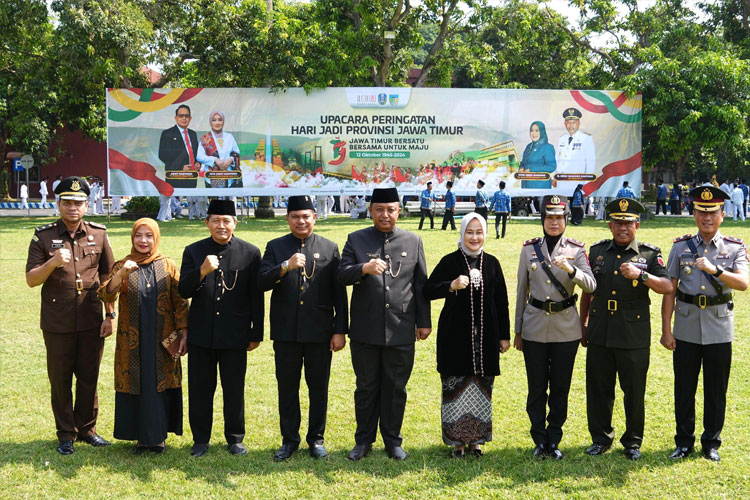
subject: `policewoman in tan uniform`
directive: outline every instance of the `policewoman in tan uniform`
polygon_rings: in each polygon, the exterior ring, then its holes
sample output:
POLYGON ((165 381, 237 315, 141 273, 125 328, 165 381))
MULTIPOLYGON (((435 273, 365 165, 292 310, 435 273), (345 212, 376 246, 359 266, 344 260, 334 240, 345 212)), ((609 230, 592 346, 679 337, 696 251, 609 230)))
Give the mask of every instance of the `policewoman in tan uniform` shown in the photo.
POLYGON ((26 281, 31 288, 42 284, 41 317, 40 325, 43 332, 47 354, 47 366, 51 389, 51 399, 59 443, 57 451, 65 456, 73 453, 73 441, 77 438, 94 446, 105 446, 111 444, 96 433, 96 423, 98 411, 97 388, 99 369, 105 338, 113 331, 114 304, 107 304, 107 319, 102 320, 102 303, 97 294, 98 287, 111 270, 114 261, 105 226, 81 220, 87 211, 90 189, 86 181, 78 177, 69 177, 60 182, 55 191, 59 198, 60 219, 56 222, 36 228, 29 247, 26 269, 26 281), (76 378, 75 404, 71 390, 73 374, 76 378))
POLYGON ((644 206, 634 199, 620 198, 612 201, 605 208, 613 238, 600 241, 590 246, 589 261, 598 286, 593 294, 584 293, 581 302, 581 323, 585 332, 581 345, 588 346, 586 363, 587 419, 593 443, 585 451, 592 456, 601 455, 610 448, 613 440, 612 413, 615 396, 615 384, 618 379, 623 392, 626 428, 620 440, 624 448, 625 457, 631 460, 639 460, 645 422, 645 389, 650 357, 651 332, 649 290, 664 294, 672 292, 672 283, 665 268, 659 248, 637 240, 635 236, 639 225, 639 214, 645 211, 644 206))
POLYGON ((532 456, 539 458, 563 459, 563 454, 557 447, 563 436, 562 427, 567 417, 568 397, 577 349, 582 336, 576 304, 578 297, 574 292, 576 285, 589 294, 595 290, 596 282, 590 268, 583 243, 563 236, 570 211, 566 198, 548 194, 543 199, 541 212, 544 236, 526 241, 521 251, 518 273, 514 347, 523 352, 528 382, 527 412, 531 423, 530 434, 536 445, 532 456))
POLYGON ((748 286, 748 265, 747 250, 741 240, 720 234, 719 228, 723 220, 722 203, 728 197, 722 190, 712 186, 702 186, 691 190, 690 196, 694 201, 694 219, 698 228, 698 235, 687 235, 676 239, 670 252, 667 267, 676 292, 664 296, 662 307, 662 345, 673 352, 676 431, 675 440, 676 448, 670 457, 679 460, 692 454, 695 437, 695 398, 699 373, 703 365, 704 405, 704 430, 701 440, 703 454, 708 460, 719 461, 720 436, 725 417, 726 397, 732 357, 732 342, 734 335, 733 290, 745 290, 748 286), (670 327, 674 312, 674 328, 670 327))

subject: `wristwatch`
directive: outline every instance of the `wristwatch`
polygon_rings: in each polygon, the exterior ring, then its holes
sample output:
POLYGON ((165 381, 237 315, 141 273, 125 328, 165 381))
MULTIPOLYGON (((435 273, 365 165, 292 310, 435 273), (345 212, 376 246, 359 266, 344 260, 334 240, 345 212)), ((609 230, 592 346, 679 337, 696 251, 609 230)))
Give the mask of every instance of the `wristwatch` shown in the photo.
POLYGON ((717 266, 716 265, 717 269, 716 273, 713 274, 714 277, 718 278, 724 271, 723 267, 717 266))
POLYGON ((649 279, 649 275, 643 270, 641 270, 639 277, 639 279, 640 281, 645 283, 649 279))
POLYGON ((116 312, 107 312, 106 314, 105 312, 105 317, 112 318, 112 319, 116 318, 116 312))
POLYGON ((289 268, 289 262, 288 260, 284 260, 281 265, 281 269, 285 272, 288 272, 289 268))

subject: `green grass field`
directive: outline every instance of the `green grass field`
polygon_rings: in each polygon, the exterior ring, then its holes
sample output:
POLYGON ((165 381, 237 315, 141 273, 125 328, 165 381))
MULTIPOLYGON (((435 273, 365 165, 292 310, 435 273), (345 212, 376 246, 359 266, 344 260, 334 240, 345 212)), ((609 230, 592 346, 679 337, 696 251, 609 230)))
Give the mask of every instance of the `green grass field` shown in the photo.
MULTIPOLYGON (((432 498, 746 498, 750 492, 750 455, 745 437, 750 435, 750 353, 746 336, 750 307, 748 293, 739 293, 736 300, 736 338, 720 464, 701 459, 699 454, 677 464, 669 460, 674 434, 671 355, 659 345, 661 300, 652 293, 652 352, 646 399, 646 427, 642 459, 634 464, 623 457, 619 443, 603 457, 589 457, 582 452, 589 443, 585 411, 585 349, 579 350, 570 397, 570 411, 561 448, 566 455, 562 462, 533 461, 525 407, 526 381, 522 355, 513 349, 501 358, 501 375, 495 380, 493 441, 487 445, 483 459, 450 460, 440 432, 440 380, 435 368, 435 334, 418 345, 403 428, 404 446, 411 456, 404 463, 387 460, 379 437, 372 454, 361 462, 351 463, 345 457, 354 442, 353 375, 348 348, 333 355, 326 443, 331 459, 313 462, 304 448, 286 463, 273 463, 271 456, 280 443, 272 345, 267 341, 249 355, 246 391, 247 457, 231 457, 224 449, 221 397, 217 394, 212 446, 206 457, 194 460, 189 454, 192 439, 187 421, 187 391, 185 387, 185 436, 169 436, 166 454, 133 456, 131 442, 116 442, 104 450, 77 443, 75 454, 67 458, 57 454, 54 422, 50 406, 43 339, 38 325, 40 290, 26 287, 24 273, 28 245, 34 228, 53 219, 3 218, 0 225, 0 498, 343 498, 432 498)), ((519 249, 524 240, 542 234, 539 221, 512 221, 504 240, 489 239, 484 249, 498 257, 504 268, 513 315, 519 249)), ((114 340, 108 339, 100 372, 98 432, 108 439, 112 436, 114 412, 113 367, 114 340)), ((162 224, 162 252, 179 261, 184 246, 208 235, 205 226, 199 221, 176 221, 162 224)), ((661 246, 666 259, 673 238, 694 231, 692 218, 645 221, 638 234, 639 239, 661 246)), ((264 249, 266 241, 288 232, 284 219, 241 222, 235 234, 264 249)), ((422 231, 429 269, 456 246, 457 232, 422 231)), ((335 218, 319 222, 315 231, 343 246, 348 233, 367 223, 335 218)), ((129 250, 130 223, 112 219, 108 230, 116 258, 122 258, 129 250)), ((604 223, 587 220, 582 227, 569 227, 567 235, 590 244, 610 235, 604 223)), ((727 220, 721 230, 726 234, 750 239, 750 227, 727 220)), ((621 394, 618 388, 614 424, 617 437, 624 429, 621 394)), ((697 411, 698 431, 702 432, 702 394, 699 390, 697 411)), ((401 220, 400 227, 416 231, 418 219, 401 220)), ((435 327, 442 302, 435 301, 432 313, 435 327)), ((303 388, 303 416, 307 407, 303 388)))

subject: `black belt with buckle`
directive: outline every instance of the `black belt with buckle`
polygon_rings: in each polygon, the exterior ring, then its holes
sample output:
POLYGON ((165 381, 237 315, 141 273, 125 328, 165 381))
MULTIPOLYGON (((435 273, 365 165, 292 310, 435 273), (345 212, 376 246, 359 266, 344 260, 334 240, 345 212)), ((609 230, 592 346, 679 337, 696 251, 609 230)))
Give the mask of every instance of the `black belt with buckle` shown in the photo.
POLYGON ((727 303, 730 304, 730 311, 733 307, 733 295, 731 292, 721 295, 712 296, 702 295, 692 295, 686 294, 679 290, 677 291, 677 299, 683 302, 696 305, 703 309, 708 306, 723 304, 727 303))
POLYGON ((539 309, 541 309, 547 312, 559 312, 564 310, 570 307, 575 305, 578 298, 578 294, 576 294, 561 301, 557 302, 549 300, 543 301, 530 297, 529 304, 539 309))

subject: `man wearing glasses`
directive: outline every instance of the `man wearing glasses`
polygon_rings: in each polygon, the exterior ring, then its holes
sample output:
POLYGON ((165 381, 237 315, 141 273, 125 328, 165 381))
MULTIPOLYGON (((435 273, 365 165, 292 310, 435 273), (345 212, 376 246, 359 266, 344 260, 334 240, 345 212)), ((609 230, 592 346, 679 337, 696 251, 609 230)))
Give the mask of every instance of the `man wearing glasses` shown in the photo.
POLYGON ((191 120, 191 112, 189 107, 185 104, 178 106, 175 116, 176 125, 163 131, 161 135, 158 155, 160 160, 164 163, 165 179, 169 184, 176 188, 195 188, 198 169, 195 165, 198 146, 198 140, 196 132, 188 128, 191 120), (169 172, 184 172, 189 174, 184 178, 178 178, 169 172))

